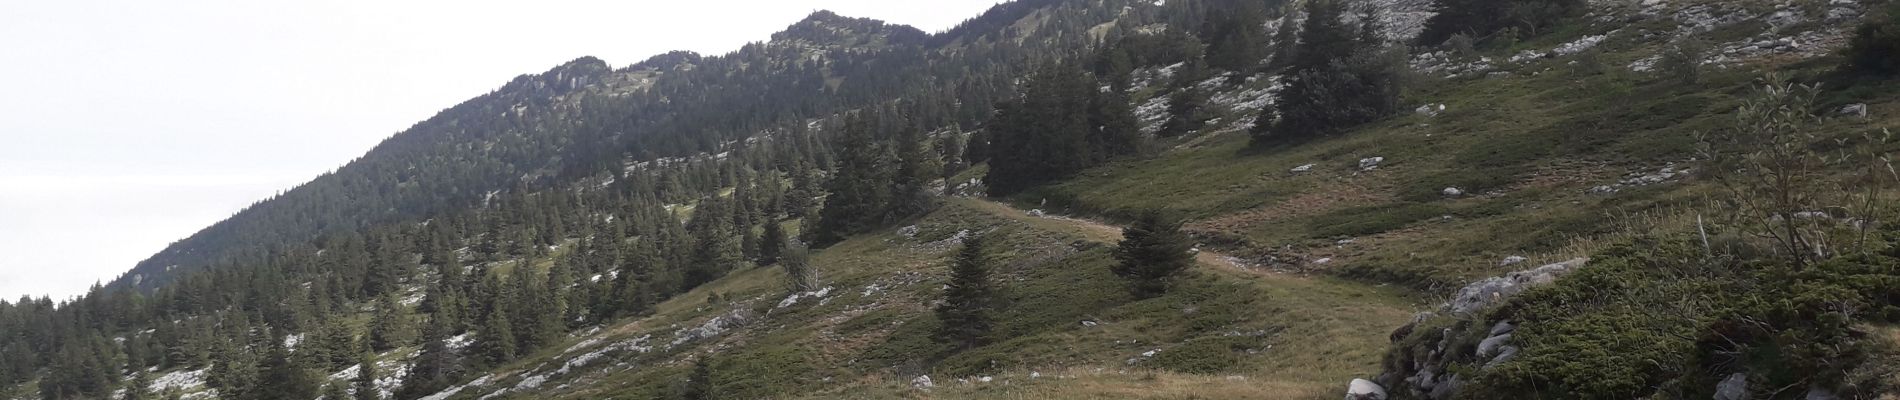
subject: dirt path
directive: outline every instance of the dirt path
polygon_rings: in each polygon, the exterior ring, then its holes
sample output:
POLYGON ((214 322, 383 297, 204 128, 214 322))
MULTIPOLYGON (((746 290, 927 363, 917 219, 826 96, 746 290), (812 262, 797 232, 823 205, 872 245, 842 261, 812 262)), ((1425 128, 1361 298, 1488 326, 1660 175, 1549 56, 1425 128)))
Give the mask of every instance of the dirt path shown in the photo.
MULTIPOLYGON (((1025 220, 1045 229, 1077 233, 1089 240, 1114 245, 1122 239, 1122 227, 1088 219, 1051 215, 1037 217, 1024 210, 1015 207, 1005 203, 985 199, 967 198, 958 201, 967 201, 977 207, 997 214, 1025 220)), ((1223 269, 1256 275, 1285 277, 1290 275, 1252 268, 1238 262, 1239 258, 1224 253, 1202 249, 1194 256, 1199 263, 1223 269)))
MULTIPOLYGON (((1378 373, 1391 330, 1406 322, 1422 305, 1412 303, 1401 289, 1378 286, 1321 275, 1303 275, 1252 268, 1221 252, 1200 251, 1195 259, 1206 267, 1205 272, 1245 282, 1271 299, 1273 311, 1263 310, 1263 314, 1283 322, 1285 330, 1275 335, 1273 348, 1283 349, 1246 376, 1246 381, 1221 380, 1212 385, 1200 382, 1210 390, 1229 383, 1253 388, 1278 385, 1281 394, 1262 398, 1334 398, 1351 378, 1366 378, 1378 373)), ((1121 227, 1097 221, 1070 217, 1038 216, 1002 203, 980 199, 957 198, 952 201, 1029 224, 1036 229, 1073 234, 1091 241, 1112 244, 1121 239, 1121 227)), ((1149 390, 1154 388, 1110 380, 1101 384, 1114 388, 1149 390)))

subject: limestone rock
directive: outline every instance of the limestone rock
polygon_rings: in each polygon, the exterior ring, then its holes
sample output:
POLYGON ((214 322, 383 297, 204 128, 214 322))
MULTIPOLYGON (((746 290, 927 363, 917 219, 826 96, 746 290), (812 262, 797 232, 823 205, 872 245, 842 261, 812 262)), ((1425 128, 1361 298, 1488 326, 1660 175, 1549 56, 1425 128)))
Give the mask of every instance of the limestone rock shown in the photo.
POLYGON ((1384 157, 1371 157, 1359 160, 1359 168, 1362 170, 1370 170, 1375 169, 1386 160, 1384 157))
POLYGON ((1346 400, 1384 400, 1388 398, 1386 392, 1383 387, 1374 382, 1363 379, 1355 379, 1350 382, 1347 393, 1344 398, 1346 400))
POLYGON ((911 385, 913 388, 926 389, 934 387, 934 383, 928 375, 921 375, 911 380, 911 385))
POLYGON ((1571 260, 1543 266, 1528 270, 1513 272, 1504 276, 1487 278, 1462 287, 1450 302, 1443 307, 1446 311, 1456 314, 1469 314, 1485 309, 1502 302, 1504 298, 1512 296, 1531 287, 1551 283, 1558 278, 1587 264, 1589 258, 1579 258, 1571 260))
POLYGON ((1750 398, 1748 390, 1747 375, 1739 372, 1730 375, 1718 384, 1716 388, 1715 400, 1745 400, 1750 398))

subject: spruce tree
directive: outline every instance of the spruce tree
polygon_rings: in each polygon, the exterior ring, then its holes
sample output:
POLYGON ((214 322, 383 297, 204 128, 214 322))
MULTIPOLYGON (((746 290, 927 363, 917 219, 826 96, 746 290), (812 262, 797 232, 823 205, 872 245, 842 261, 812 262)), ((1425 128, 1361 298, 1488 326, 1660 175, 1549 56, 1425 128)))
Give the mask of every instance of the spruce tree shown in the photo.
POLYGON ((1181 222, 1158 211, 1149 211, 1141 214, 1134 225, 1124 230, 1124 237, 1113 253, 1119 262, 1112 268, 1115 274, 1129 280, 1132 292, 1138 298, 1149 298, 1165 293, 1172 279, 1193 264, 1192 242, 1188 236, 1180 230, 1181 222))
POLYGON ((985 253, 985 239, 979 236, 967 238, 951 265, 950 280, 945 290, 944 301, 935 308, 935 313, 941 325, 933 338, 939 342, 953 345, 959 349, 966 349, 986 344, 991 338, 993 308, 997 306, 997 299, 988 276, 988 264, 985 253))

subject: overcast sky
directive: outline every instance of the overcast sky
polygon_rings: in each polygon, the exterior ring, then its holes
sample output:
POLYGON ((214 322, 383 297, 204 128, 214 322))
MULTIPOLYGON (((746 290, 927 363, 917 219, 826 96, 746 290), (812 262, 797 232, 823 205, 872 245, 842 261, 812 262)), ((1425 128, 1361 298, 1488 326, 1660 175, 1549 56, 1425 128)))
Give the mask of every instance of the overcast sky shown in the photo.
POLYGON ((12 300, 24 294, 62 299, 81 294, 95 282, 111 279, 163 247, 264 198, 344 164, 383 139, 447 107, 495 88, 518 74, 536 73, 587 54, 621 67, 673 49, 718 55, 761 40, 820 8, 938 31, 979 13, 999 0, 620 0, 616 1, 322 0, 284 1, 226 0, 0 1, 0 298, 12 300))

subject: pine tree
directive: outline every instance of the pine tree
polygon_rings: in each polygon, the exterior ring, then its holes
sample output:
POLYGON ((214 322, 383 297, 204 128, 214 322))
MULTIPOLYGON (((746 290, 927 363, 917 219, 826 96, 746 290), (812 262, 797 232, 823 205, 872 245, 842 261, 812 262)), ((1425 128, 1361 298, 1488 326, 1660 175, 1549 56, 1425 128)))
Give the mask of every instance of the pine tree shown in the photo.
POLYGON ((951 266, 950 280, 945 290, 945 300, 934 309, 941 326, 933 338, 939 342, 951 344, 960 349, 966 349, 985 344, 990 340, 992 325, 991 313, 998 304, 988 276, 988 265, 985 253, 985 241, 981 236, 967 239, 951 266))
POLYGON ((1364 18, 1357 28, 1341 20, 1346 7, 1342 0, 1312 0, 1306 4, 1307 17, 1302 27, 1297 49, 1286 73, 1289 81, 1272 106, 1263 109, 1252 132, 1254 145, 1263 146, 1277 141, 1294 141, 1334 134, 1354 126, 1388 116, 1398 111, 1401 72, 1404 67, 1403 55, 1385 47, 1373 19, 1364 18))
POLYGON ((1172 279, 1193 264, 1191 251, 1193 244, 1189 237, 1180 230, 1181 222, 1156 211, 1149 211, 1141 214, 1134 225, 1124 230, 1124 238, 1115 250, 1115 256, 1120 262, 1112 268, 1115 274, 1129 280, 1132 292, 1139 298, 1149 298, 1165 293, 1172 279))
POLYGON ((1853 71, 1876 76, 1889 76, 1900 75, 1900 2, 1889 2, 1884 13, 1884 17, 1867 17, 1856 30, 1843 52, 1847 59, 1846 67, 1853 71))
POLYGON ((710 364, 705 355, 695 360, 693 369, 689 376, 681 397, 687 400, 708 400, 717 398, 714 389, 710 364))
MULTIPOLYGON (((375 358, 365 353, 358 364, 359 372, 356 378, 352 380, 355 394, 354 400, 381 400, 382 396, 376 382, 378 375, 375 358)), ((331 386, 341 387, 341 384, 331 386)))
POLYGON ((132 380, 127 383, 120 398, 123 400, 143 400, 154 399, 155 396, 151 389, 152 381, 148 373, 143 370, 139 370, 133 374, 132 380))
POLYGON ((275 336, 263 363, 256 398, 270 400, 308 400, 318 395, 318 383, 313 375, 293 358, 283 340, 275 336))
POLYGON ((757 262, 760 266, 770 265, 778 263, 787 246, 787 238, 781 223, 774 221, 766 221, 760 252, 760 256, 757 262))
POLYGON ((323 394, 321 400, 348 400, 351 398, 344 383, 338 382, 333 382, 324 386, 323 394))
POLYGON ((1141 150, 1141 141, 1140 122, 1127 95, 1118 89, 1099 93, 1094 96, 1091 107, 1090 122, 1092 129, 1089 141, 1092 156, 1091 163, 1101 163, 1116 157, 1139 154, 1141 150))
POLYGON ((255 380, 258 375, 257 364, 239 345, 231 344, 228 339, 219 342, 211 358, 211 365, 206 374, 205 381, 207 386, 218 390, 221 395, 234 398, 249 398, 254 397, 255 380))
MULTIPOLYGON (((476 333, 476 356, 488 365, 498 365, 511 361, 516 357, 517 341, 510 318, 509 307, 499 304, 491 308, 476 333)), ((496 303, 506 303, 501 300, 495 300, 496 303)))
POLYGON ((1201 35, 1208 44, 1206 55, 1208 65, 1217 69, 1242 73, 1241 77, 1251 74, 1265 56, 1266 42, 1264 1, 1239 1, 1224 10, 1219 10, 1206 24, 1201 35))
POLYGON ((377 352, 384 352, 408 345, 412 337, 411 329, 405 309, 395 298, 392 292, 379 296, 379 301, 374 315, 370 324, 368 337, 371 349, 377 352))
POLYGON ((1079 68, 1072 66, 1057 66, 1040 70, 1026 82, 1023 99, 999 104, 996 116, 991 123, 990 170, 984 179, 993 196, 1005 196, 1073 174, 1090 165, 1089 137, 1093 130, 1089 123, 1091 99, 1098 90, 1079 68))
POLYGON ((839 166, 826 186, 827 195, 815 229, 808 231, 815 246, 828 246, 843 240, 848 235, 864 232, 883 222, 893 200, 892 186, 895 181, 894 160, 895 156, 887 143, 877 138, 875 132, 880 122, 875 115, 855 115, 847 118, 838 143, 839 166))
POLYGON ((460 362, 455 351, 448 346, 447 342, 451 332, 445 321, 432 320, 425 332, 422 348, 410 366, 396 397, 404 399, 414 399, 435 393, 450 386, 452 380, 460 374, 460 362))
POLYGON ((732 211, 729 203, 716 196, 710 196, 700 202, 687 226, 695 242, 690 263, 686 272, 684 285, 680 290, 685 291, 717 279, 738 268, 743 259, 742 250, 730 217, 732 211))
POLYGON ((1163 125, 1158 133, 1161 137, 1174 137, 1179 136, 1202 129, 1210 118, 1204 110, 1205 104, 1208 100, 1207 94, 1195 85, 1175 90, 1169 97, 1169 113, 1170 117, 1163 125))

